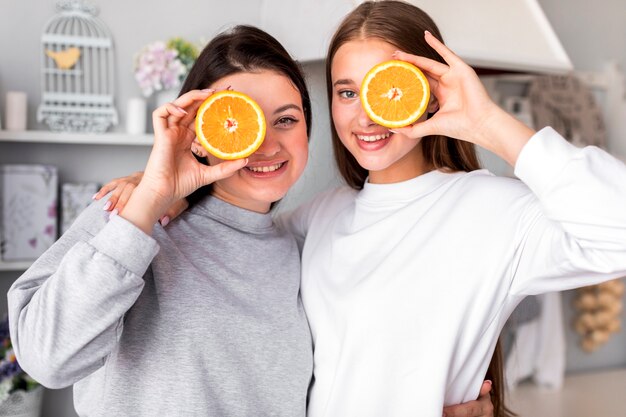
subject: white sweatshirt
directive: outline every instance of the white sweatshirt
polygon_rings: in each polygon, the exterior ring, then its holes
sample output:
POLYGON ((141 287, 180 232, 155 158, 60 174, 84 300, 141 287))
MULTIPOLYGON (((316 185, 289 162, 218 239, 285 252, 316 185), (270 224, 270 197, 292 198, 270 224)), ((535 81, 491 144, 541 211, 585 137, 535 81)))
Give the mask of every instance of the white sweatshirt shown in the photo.
POLYGON ((435 170, 405 182, 385 185, 366 183, 360 192, 344 188, 325 194, 281 220, 304 242, 301 292, 314 339, 314 384, 310 392, 309 417, 441 416, 443 406, 476 399, 499 334, 509 314, 525 295, 569 289, 626 275, 626 166, 598 148, 579 149, 571 145, 549 127, 536 134, 522 150, 514 171, 522 181, 494 176, 486 171, 447 173, 435 170))

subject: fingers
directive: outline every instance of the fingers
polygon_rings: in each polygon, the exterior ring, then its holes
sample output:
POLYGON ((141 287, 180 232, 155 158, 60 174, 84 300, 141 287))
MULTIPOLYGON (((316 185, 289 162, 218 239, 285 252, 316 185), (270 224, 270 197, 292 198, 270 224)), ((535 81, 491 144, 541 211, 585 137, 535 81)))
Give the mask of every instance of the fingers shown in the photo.
POLYGON ((426 73, 435 79, 439 78, 449 71, 451 65, 456 65, 460 63, 465 65, 464 61, 460 58, 429 32, 425 30, 425 40, 444 60, 448 65, 444 64, 440 62, 426 57, 414 55, 399 51, 397 51, 392 55, 397 58, 411 63, 422 69, 426 73))
POLYGON ((202 185, 207 185, 219 180, 230 177, 241 168, 245 167, 248 162, 247 158, 243 159, 222 162, 216 165, 202 167, 204 176, 203 180, 204 184, 202 185))
POLYGON ((425 31, 425 39, 428 44, 441 56, 448 65, 451 65, 459 62, 463 62, 460 58, 433 35, 429 31, 425 31))
POLYGON ((99 200, 110 192, 114 190, 119 186, 120 178, 119 178, 112 180, 106 184, 103 185, 92 198, 94 200, 99 200))
POLYGON ((180 120, 180 123, 187 126, 194 122, 197 111, 203 101, 216 91, 212 89, 206 89, 202 90, 192 90, 182 95, 172 102, 173 104, 181 108, 186 110, 188 114, 180 120))
POLYGON ((392 54, 394 58, 411 63, 421 69, 425 74, 433 79, 438 79, 442 76, 449 71, 449 66, 440 62, 434 60, 426 57, 414 55, 401 51, 397 51, 392 54))
POLYGON ((123 186, 115 204, 110 208, 115 209, 121 212, 130 198, 136 187, 136 184, 126 182, 123 186))
POLYGON ((394 133, 398 133, 414 139, 421 138, 427 136, 439 134, 439 133, 436 127, 436 121, 433 119, 429 119, 424 121, 419 121, 414 124, 413 125, 401 128, 395 128, 391 130, 394 133))
POLYGON ((188 207, 188 202, 186 198, 176 201, 173 205, 169 207, 165 214, 159 220, 159 221, 163 227, 167 226, 171 221, 182 214, 188 207))
POLYGON ((124 207, 128 201, 133 192, 136 187, 135 184, 119 181, 117 186, 111 191, 111 194, 103 207, 103 210, 108 211, 113 211, 120 212, 124 207))
POLYGON ((490 394, 492 386, 492 382, 489 380, 485 380, 482 385, 481 388, 479 395, 479 399, 482 397, 487 396, 490 394))
POLYGON ((471 401, 469 402, 452 406, 444 407, 443 414, 444 417, 480 417, 489 416, 489 414, 485 414, 482 405, 479 401, 471 401))
POLYGON ((173 124, 179 124, 185 126, 189 126, 195 119, 196 113, 202 102, 215 91, 211 89, 203 90, 192 90, 180 96, 171 103, 167 103, 156 109, 153 113, 153 122, 156 132, 157 128, 164 129, 173 124))
POLYGON ((479 405, 476 407, 480 410, 480 414, 472 414, 475 416, 493 417, 494 409, 490 394, 492 386, 492 382, 487 380, 483 382, 480 392, 478 400, 476 401, 479 405))
POLYGON ((189 113, 188 112, 172 103, 166 103, 155 110, 152 115, 154 130, 155 128, 155 132, 161 132, 167 129, 170 123, 174 123, 180 120, 189 113))
POLYGON ((143 172, 137 172, 125 177, 117 178, 103 185, 93 197, 94 200, 98 200, 110 193, 109 198, 103 207, 104 211, 112 211, 116 208, 119 212, 124 207, 130 197, 130 196, 143 177, 143 172))
POLYGON ((483 381, 478 400, 472 401, 457 405, 444 407, 443 414, 444 417, 493 417, 493 405, 491 401, 490 393, 492 385, 491 381, 483 381))

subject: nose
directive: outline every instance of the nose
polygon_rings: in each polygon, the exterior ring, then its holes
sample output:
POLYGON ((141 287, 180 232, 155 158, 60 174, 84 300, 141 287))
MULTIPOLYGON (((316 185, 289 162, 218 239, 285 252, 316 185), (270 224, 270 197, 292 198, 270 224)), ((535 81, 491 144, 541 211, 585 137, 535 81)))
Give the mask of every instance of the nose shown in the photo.
POLYGON ((279 153, 281 149, 280 143, 276 137, 276 135, 266 130, 266 135, 261 145, 255 153, 261 155, 265 157, 270 157, 275 155, 279 153))
POLYGON ((363 108, 363 107, 359 102, 358 110, 359 112, 357 118, 357 122, 359 126, 359 127, 366 128, 371 126, 375 124, 369 117, 368 115, 363 108))

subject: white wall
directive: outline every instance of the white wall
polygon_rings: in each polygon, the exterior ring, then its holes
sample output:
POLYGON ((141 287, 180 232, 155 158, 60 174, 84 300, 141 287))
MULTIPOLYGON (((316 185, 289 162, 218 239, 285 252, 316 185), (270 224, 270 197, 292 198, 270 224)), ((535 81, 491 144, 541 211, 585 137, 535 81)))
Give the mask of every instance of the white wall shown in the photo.
POLYGON ((622 68, 626 68, 626 3, 622 0, 598 0, 594 1, 576 0, 538 0, 577 70, 601 70, 606 60, 614 60, 621 64, 622 68))
MULTIPOLYGON (((603 71, 608 61, 616 61, 624 72, 626 68, 626 3, 622 0, 539 0, 570 58, 576 70, 591 71, 603 71)), ((584 353, 578 346, 578 337, 571 329, 571 323, 574 317, 572 301, 575 292, 565 292, 564 297, 564 316, 567 329, 567 371, 576 371, 626 365, 626 335, 624 331, 612 337, 609 343, 592 354, 584 353)), ((608 149, 626 157, 626 137, 609 136, 608 149)), ((622 315, 622 323, 626 326, 626 311, 622 315)))
MULTIPOLYGON (((622 0, 601 0, 595 1, 573 0, 539 0, 570 58, 576 70, 589 71, 603 71, 608 62, 616 62, 621 68, 622 74, 626 69, 626 2, 622 0)), ((607 147, 612 152, 626 159, 626 150, 625 123, 621 123, 622 127, 619 132, 609 132, 607 147)), ((626 120, 626 115, 622 108, 621 118, 626 120)))

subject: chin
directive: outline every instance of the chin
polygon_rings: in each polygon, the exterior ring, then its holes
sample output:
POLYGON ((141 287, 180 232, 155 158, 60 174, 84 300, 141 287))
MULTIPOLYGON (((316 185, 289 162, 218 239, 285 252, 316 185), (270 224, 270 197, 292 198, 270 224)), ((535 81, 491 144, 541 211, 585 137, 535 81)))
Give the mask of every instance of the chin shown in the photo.
POLYGON ((379 158, 356 158, 359 165, 363 168, 369 171, 381 171, 386 169, 391 165, 387 161, 383 161, 379 158))
POLYGON ((263 192, 257 193, 253 196, 254 200, 270 204, 274 203, 280 200, 286 195, 286 191, 284 192, 273 192, 269 191, 271 192, 263 192))

